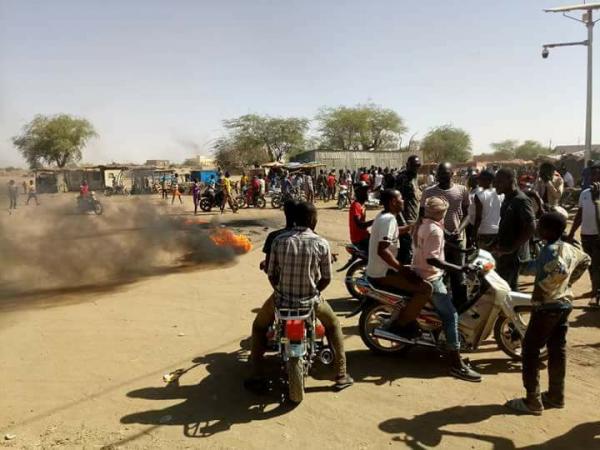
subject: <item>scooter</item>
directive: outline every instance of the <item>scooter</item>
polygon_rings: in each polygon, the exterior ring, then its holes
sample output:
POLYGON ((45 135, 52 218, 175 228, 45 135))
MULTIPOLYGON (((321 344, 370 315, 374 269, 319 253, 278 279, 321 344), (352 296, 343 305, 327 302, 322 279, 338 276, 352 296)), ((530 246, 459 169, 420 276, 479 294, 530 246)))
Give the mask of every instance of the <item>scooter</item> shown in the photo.
MULTIPOLYGON (((468 302, 459 310, 459 334, 462 350, 468 351, 477 349, 481 343, 493 334, 494 338, 501 350, 513 359, 517 360, 521 358, 522 341, 527 327, 526 317, 532 312, 531 295, 512 291, 507 282, 499 276, 495 270, 495 261, 490 252, 479 249, 471 264, 472 270, 466 277, 468 302)), ((442 322, 432 305, 426 305, 417 318, 419 333, 416 338, 408 338, 386 331, 386 327, 397 317, 410 299, 409 294, 400 295, 375 288, 365 276, 357 281, 357 287, 364 297, 361 307, 359 326, 360 336, 367 347, 376 353, 391 354, 403 353, 415 346, 443 349, 445 343, 442 322)), ((541 357, 547 358, 547 350, 543 349, 541 357)))
POLYGON ((337 207, 341 210, 347 207, 349 203, 349 199, 348 190, 347 186, 343 185, 340 185, 340 189, 338 195, 337 207))

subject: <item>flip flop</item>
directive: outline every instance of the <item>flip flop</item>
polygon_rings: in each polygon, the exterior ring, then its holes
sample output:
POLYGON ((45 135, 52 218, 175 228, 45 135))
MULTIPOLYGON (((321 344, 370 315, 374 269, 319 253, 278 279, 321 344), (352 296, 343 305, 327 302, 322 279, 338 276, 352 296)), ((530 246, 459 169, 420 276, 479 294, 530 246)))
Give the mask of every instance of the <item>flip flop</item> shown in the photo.
POLYGON ((521 413, 538 416, 542 415, 543 409, 537 410, 530 409, 523 398, 519 398, 517 399, 510 400, 504 405, 508 408, 521 413))
POLYGON ((541 396, 542 402, 545 409, 553 409, 551 408, 558 409, 564 409, 565 406, 564 403, 562 404, 554 402, 551 400, 549 398, 548 392, 545 392, 541 394, 541 396))

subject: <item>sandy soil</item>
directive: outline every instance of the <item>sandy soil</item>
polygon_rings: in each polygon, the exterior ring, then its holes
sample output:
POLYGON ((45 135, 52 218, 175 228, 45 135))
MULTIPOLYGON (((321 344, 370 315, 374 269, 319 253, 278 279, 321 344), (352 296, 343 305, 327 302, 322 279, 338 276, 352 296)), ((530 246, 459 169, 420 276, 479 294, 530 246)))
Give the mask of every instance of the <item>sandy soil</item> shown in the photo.
MULTIPOLYGON (((600 361, 600 313, 586 310, 586 299, 578 299, 571 320, 566 411, 548 411, 541 417, 512 416, 501 404, 521 392, 520 365, 507 359, 491 341, 469 357, 486 379, 479 385, 448 378, 443 361, 435 351, 414 350, 404 357, 377 357, 367 350, 356 333, 357 318, 342 317, 353 308, 343 285, 343 275, 339 273, 325 295, 340 316, 346 338, 348 365, 356 385, 340 394, 332 391, 329 371, 321 370, 308 381, 308 396, 298 408, 280 403, 279 393, 261 397, 244 391, 241 383, 245 374, 249 331, 254 312, 269 294, 268 282, 258 268, 261 244, 267 232, 282 223, 281 212, 245 210, 236 215, 202 214, 202 222, 185 227, 171 226, 191 217, 189 197, 184 208, 159 206, 157 198, 141 204, 171 218, 170 225, 138 217, 139 205, 134 199, 102 198, 107 208, 104 217, 69 215, 74 197, 45 195, 39 207, 20 208, 14 216, 0 216, 0 249, 2 256, 0 287, 0 433, 1 445, 14 448, 246 448, 328 448, 567 449, 600 448, 600 416, 598 412, 600 361), (185 258, 195 244, 206 250, 204 237, 190 240, 180 236, 201 236, 216 225, 216 219, 251 237, 255 249, 237 259, 227 255, 202 259, 185 258), (179 385, 165 386, 161 375, 177 369, 184 369, 179 385), (55 235, 63 231, 68 237, 61 240, 55 235)), ((321 207, 318 230, 340 253, 347 236, 346 213, 321 207)), ((578 295, 590 289, 587 276, 575 287, 578 295)))

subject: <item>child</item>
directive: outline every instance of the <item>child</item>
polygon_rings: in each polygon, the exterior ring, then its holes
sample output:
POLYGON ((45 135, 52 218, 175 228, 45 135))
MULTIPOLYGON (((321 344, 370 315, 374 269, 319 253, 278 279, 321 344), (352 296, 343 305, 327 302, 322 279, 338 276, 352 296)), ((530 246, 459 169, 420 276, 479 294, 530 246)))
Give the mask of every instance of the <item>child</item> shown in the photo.
POLYGON ((550 212, 541 216, 538 225, 538 232, 542 240, 547 242, 546 246, 542 249, 537 260, 530 262, 529 267, 535 270, 535 285, 532 298, 533 309, 523 342, 522 355, 523 362, 522 371, 523 384, 526 390, 526 397, 510 400, 505 406, 522 413, 541 415, 544 408, 564 408, 564 384, 566 368, 566 336, 568 328, 568 317, 572 309, 572 284, 580 278, 590 264, 590 257, 572 245, 560 240, 567 224, 564 215, 557 212, 550 212), (545 345, 548 349, 549 359, 548 363, 549 383, 549 391, 540 394, 539 377, 539 363, 540 351, 545 345))
POLYGON ((450 362, 450 375, 463 380, 475 382, 481 381, 481 376, 460 358, 460 342, 458 332, 458 314, 452 302, 452 296, 447 291, 443 278, 444 270, 455 271, 468 271, 468 266, 462 267, 451 264, 444 260, 444 219, 449 205, 444 199, 437 197, 430 197, 425 200, 423 218, 418 220, 413 237, 413 268, 424 281, 430 282, 433 288, 432 302, 443 323, 450 362))

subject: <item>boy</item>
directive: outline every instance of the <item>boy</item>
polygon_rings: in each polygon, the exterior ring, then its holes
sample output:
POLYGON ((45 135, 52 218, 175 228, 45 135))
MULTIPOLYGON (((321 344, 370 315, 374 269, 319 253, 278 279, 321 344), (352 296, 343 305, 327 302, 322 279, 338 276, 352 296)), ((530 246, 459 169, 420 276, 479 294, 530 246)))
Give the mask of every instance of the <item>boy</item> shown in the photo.
POLYGON ((533 309, 523 343, 522 355, 523 362, 522 373, 523 383, 526 390, 526 397, 510 400, 505 406, 522 413, 541 415, 545 408, 564 408, 564 384, 566 368, 566 336, 568 328, 568 317, 571 311, 573 295, 571 289, 572 284, 580 278, 590 264, 590 257, 572 245, 560 240, 567 224, 565 217, 557 211, 543 214, 538 223, 538 234, 547 243, 540 253, 538 259, 528 264, 528 269, 535 269, 535 285, 532 298, 533 309), (549 383, 549 391, 540 394, 539 377, 539 361, 540 351, 545 345, 548 349, 549 359, 548 363, 549 383))
POLYGON ((443 323, 450 366, 450 375, 466 381, 481 382, 481 375, 461 359, 460 352, 460 342, 458 330, 459 317, 452 301, 452 295, 448 293, 443 279, 444 271, 450 271, 456 273, 461 273, 469 270, 469 266, 458 266, 445 261, 444 220, 450 204, 442 197, 429 197, 424 201, 422 217, 417 223, 413 238, 413 268, 422 279, 430 283, 433 289, 432 302, 443 323))

